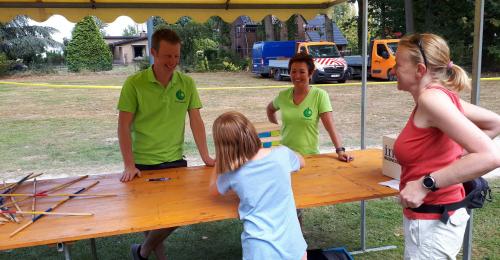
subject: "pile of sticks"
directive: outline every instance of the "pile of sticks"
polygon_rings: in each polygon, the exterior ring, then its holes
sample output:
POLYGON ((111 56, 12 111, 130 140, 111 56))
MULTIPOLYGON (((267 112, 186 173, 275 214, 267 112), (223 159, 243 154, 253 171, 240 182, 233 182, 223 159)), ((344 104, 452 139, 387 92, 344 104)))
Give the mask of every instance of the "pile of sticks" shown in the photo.
POLYGON ((96 181, 72 193, 63 193, 53 194, 57 191, 68 187, 82 180, 86 179, 88 175, 82 176, 53 187, 43 191, 37 191, 37 182, 36 178, 42 175, 43 173, 36 174, 31 173, 16 182, 8 185, 4 183, 3 187, 0 187, 0 225, 12 222, 19 224, 21 223, 18 215, 32 215, 31 220, 20 227, 10 234, 11 238, 40 219, 44 216, 49 215, 78 216, 92 216, 93 213, 58 212, 54 212, 54 210, 66 202, 76 197, 86 197, 91 196, 96 197, 115 196, 115 194, 95 194, 83 193, 100 183, 96 181), (45 197, 65 197, 47 209, 40 211, 36 211, 36 206, 37 198, 42 198, 45 197), (33 179, 31 186, 33 187, 33 193, 14 193, 22 184, 31 179, 33 179), (23 210, 19 207, 18 203, 22 202, 29 199, 32 199, 31 210, 23 210), (15 207, 15 209, 11 209, 11 207, 15 207))

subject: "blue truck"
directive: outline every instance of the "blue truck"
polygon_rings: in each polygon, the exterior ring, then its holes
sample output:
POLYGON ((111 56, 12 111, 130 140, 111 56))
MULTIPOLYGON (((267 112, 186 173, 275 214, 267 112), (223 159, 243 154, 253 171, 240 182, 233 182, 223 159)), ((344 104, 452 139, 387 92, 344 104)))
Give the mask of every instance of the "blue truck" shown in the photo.
POLYGON ((262 41, 254 43, 252 54, 252 72, 263 77, 272 77, 277 80, 282 80, 289 77, 288 65, 289 59, 299 52, 304 52, 311 55, 315 62, 316 69, 311 79, 311 83, 316 83, 330 81, 336 81, 343 84, 349 76, 346 72, 348 67, 346 62, 333 42, 316 42, 294 41, 262 41))

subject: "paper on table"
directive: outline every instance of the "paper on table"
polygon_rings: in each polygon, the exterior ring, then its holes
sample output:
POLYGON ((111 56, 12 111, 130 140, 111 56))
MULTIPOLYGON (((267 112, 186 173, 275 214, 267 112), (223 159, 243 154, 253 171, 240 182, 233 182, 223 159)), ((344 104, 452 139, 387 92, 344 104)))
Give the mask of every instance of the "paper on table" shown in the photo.
POLYGON ((392 179, 392 180, 379 183, 381 185, 389 187, 396 190, 399 190, 399 185, 400 181, 396 179, 392 179))

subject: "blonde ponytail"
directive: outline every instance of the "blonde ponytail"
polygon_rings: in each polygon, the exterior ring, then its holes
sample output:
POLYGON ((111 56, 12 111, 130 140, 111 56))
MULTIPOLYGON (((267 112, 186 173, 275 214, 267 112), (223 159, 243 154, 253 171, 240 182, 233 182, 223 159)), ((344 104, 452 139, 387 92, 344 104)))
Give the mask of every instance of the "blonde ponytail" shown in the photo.
POLYGON ((453 90, 457 92, 459 92, 465 89, 468 90, 471 88, 471 82, 466 72, 459 66, 452 64, 447 68, 448 72, 448 78, 444 83, 447 88, 453 90))

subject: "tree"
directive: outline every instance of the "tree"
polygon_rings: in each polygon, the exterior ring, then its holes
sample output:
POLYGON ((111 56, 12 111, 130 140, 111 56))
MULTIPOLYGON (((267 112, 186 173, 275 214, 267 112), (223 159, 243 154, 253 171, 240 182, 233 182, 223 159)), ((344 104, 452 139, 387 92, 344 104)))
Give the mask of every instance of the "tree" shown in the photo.
POLYGON ((125 28, 124 29, 122 33, 122 36, 135 36, 139 34, 137 28, 135 26, 129 25, 125 28))
POLYGON ((112 55, 110 49, 104 41, 100 32, 92 17, 91 16, 87 16, 77 23, 72 33, 72 38, 66 49, 66 59, 69 71, 77 72, 83 69, 94 71, 112 70, 112 55))
POLYGON ((52 39, 51 35, 58 31, 54 28, 45 26, 29 25, 29 19, 25 16, 16 16, 12 21, 5 24, 0 23, 0 52, 4 52, 8 59, 14 60, 15 59, 23 59, 25 64, 29 64, 35 60, 36 56, 46 52, 48 47, 58 48, 62 46, 62 44, 52 39))
POLYGON ((96 16, 92 16, 93 19, 100 32, 103 37, 106 36, 106 33, 105 28, 109 25, 97 17, 96 16))

